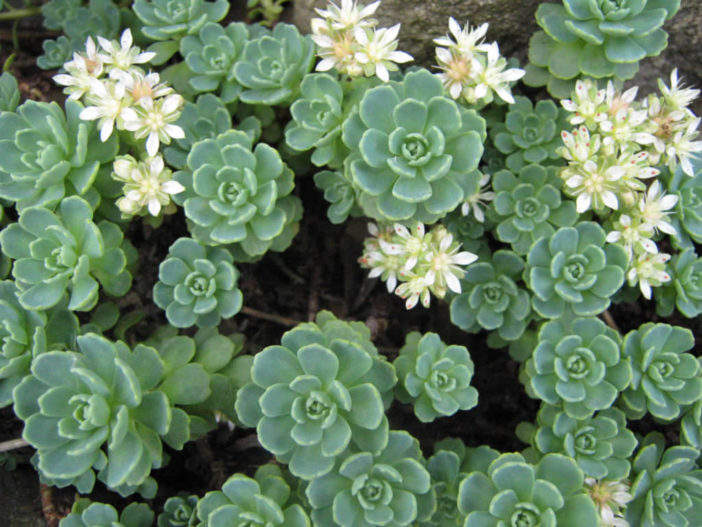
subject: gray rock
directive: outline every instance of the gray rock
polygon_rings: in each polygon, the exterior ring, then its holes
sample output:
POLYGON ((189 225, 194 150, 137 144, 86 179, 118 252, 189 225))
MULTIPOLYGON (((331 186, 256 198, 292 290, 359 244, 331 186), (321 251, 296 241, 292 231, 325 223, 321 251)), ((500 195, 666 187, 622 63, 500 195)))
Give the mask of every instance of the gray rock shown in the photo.
POLYGON ((20 465, 14 471, 6 471, 0 467, 0 524, 7 527, 44 527, 45 523, 43 518, 39 492, 39 483, 37 473, 29 467, 20 465))
MULTIPOLYGON (((377 12, 377 17, 381 27, 402 23, 400 34, 400 49, 413 55, 416 64, 429 67, 434 63, 434 47, 432 39, 448 33, 448 17, 453 16, 462 25, 469 21, 473 27, 489 21, 488 41, 497 40, 503 55, 517 57, 523 65, 526 61, 528 42, 532 33, 538 29, 534 16, 540 0, 383 0, 377 12)), ((669 46, 660 57, 643 60, 640 72, 633 81, 642 87, 641 93, 653 92, 658 76, 669 80, 670 71, 677 66, 684 79, 684 84, 702 88, 702 3, 698 0, 682 0, 682 6, 677 15, 666 24, 666 29, 670 35, 669 46)), ((304 33, 309 31, 309 20, 315 16, 314 8, 325 8, 327 0, 294 0, 294 21, 304 33)), ((698 100, 693 108, 699 116, 702 112, 702 101, 698 100)))

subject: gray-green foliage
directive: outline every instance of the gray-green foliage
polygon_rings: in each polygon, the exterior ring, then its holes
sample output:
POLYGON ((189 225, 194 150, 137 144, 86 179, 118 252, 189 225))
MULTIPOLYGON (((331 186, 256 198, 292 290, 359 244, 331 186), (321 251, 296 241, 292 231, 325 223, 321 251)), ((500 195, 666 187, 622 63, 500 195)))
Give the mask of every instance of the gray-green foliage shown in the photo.
POLYGON ((80 197, 73 196, 62 200, 56 213, 42 207, 31 207, 23 210, 17 222, 0 231, 0 241, 4 253, 15 260, 12 272, 20 291, 19 302, 25 309, 44 310, 53 307, 67 294, 69 298, 68 309, 78 311, 91 310, 97 302, 100 285, 109 295, 122 296, 130 289, 132 277, 127 267, 127 259, 122 245, 127 243, 117 225, 103 220, 96 224, 92 220, 93 212, 88 203, 80 197))
POLYGON ((215 247, 207 248, 191 238, 180 238, 169 247, 169 256, 159 265, 159 281, 154 285, 153 294, 154 303, 166 311, 166 316, 171 324, 177 327, 189 327, 193 325, 200 327, 214 327, 224 318, 228 318, 240 311, 243 301, 243 296, 237 285, 239 274, 233 264, 232 256, 226 249, 215 247))
POLYGON ((92 186, 101 167, 112 162, 118 150, 118 141, 115 134, 105 142, 101 142, 94 123, 78 118, 84 106, 73 100, 66 100, 65 113, 58 104, 33 101, 29 100, 17 108, 16 112, 0 112, 0 148, 4 154, 0 157, 0 197, 12 200, 20 211, 28 206, 43 205, 53 210, 64 197, 76 194, 84 196, 94 208, 98 204, 100 196, 92 186))
POLYGON ((670 281, 655 289, 655 293, 657 313, 663 316, 670 316, 675 308, 687 318, 694 318, 702 313, 702 258, 699 258, 692 248, 688 248, 673 256, 667 268, 671 277, 670 281))
POLYGON ((446 346, 435 332, 423 335, 418 332, 411 332, 406 337, 406 341, 394 363, 400 383, 397 392, 398 400, 413 403, 415 413, 421 422, 430 422, 439 417, 454 415, 458 410, 469 410, 478 404, 478 391, 470 385, 474 370, 474 365, 467 349, 463 346, 454 345, 446 346))
POLYGON ((70 514, 60 521, 59 527, 151 527, 155 515, 148 505, 141 503, 128 504, 120 514, 112 505, 94 502, 86 498, 80 498, 74 504, 70 514))
POLYGON ((4 71, 0 77, 0 111, 14 111, 18 105, 20 100, 20 93, 16 79, 10 72, 4 71))
POLYGON ((251 372, 252 381, 239 391, 236 402, 236 411, 243 425, 257 428, 260 444, 288 464, 291 472, 301 479, 313 479, 329 472, 340 455, 352 444, 361 449, 376 452, 384 448, 388 440, 388 422, 384 412, 391 399, 391 390, 397 380, 391 364, 382 359, 371 342, 368 328, 363 323, 338 321, 330 312, 322 311, 317 316, 315 323, 302 323, 284 334, 279 345, 270 346, 255 355, 251 372))
POLYGON ((197 505, 200 499, 195 495, 181 495, 168 498, 163 507, 163 512, 158 515, 157 523, 158 527, 195 527, 198 525, 197 510, 197 505))

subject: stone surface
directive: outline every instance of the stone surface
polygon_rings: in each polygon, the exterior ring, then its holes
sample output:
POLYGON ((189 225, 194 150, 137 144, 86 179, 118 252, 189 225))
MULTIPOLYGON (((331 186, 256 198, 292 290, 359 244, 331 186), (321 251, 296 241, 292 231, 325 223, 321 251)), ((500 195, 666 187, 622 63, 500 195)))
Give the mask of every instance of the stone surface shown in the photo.
POLYGON ((6 471, 0 467, 0 525, 7 527, 44 527, 45 523, 42 514, 39 492, 39 483, 37 474, 30 465, 20 463, 14 471, 6 471))
MULTIPOLYGON (((541 1, 537 0, 383 0, 376 14, 381 27, 402 23, 400 34, 400 49, 414 55, 416 64, 429 67, 434 63, 434 47, 432 39, 448 33, 448 16, 456 18, 462 25, 469 21, 474 26, 487 22, 491 23, 486 40, 498 42, 503 55, 516 57, 525 64, 528 42, 531 34, 538 29, 533 15, 541 1)), ((634 82, 642 86, 642 93, 647 93, 655 88, 655 79, 660 76, 668 78, 673 67, 678 67, 686 85, 692 85, 702 88, 702 2, 698 0, 682 0, 681 10, 665 26, 670 35, 669 46, 661 56, 644 60, 634 82)), ((314 7, 326 7, 328 0, 294 0, 294 22, 305 32, 309 32, 309 20, 315 16, 314 7)), ((694 108, 699 116, 702 112, 702 101, 698 100, 694 108)))

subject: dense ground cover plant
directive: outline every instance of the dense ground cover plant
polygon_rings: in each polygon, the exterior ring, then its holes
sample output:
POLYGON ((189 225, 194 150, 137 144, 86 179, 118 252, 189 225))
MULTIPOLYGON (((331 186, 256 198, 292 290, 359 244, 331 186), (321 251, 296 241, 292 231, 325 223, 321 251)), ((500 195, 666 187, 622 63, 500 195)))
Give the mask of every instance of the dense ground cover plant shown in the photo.
POLYGON ((663 27, 681 4, 661 0, 565 0, 540 4, 525 80, 563 99, 529 99, 516 82, 526 73, 486 40, 487 24, 475 27, 448 19, 448 33, 437 30, 435 68, 400 67, 413 59, 399 48, 400 25, 380 29, 374 17, 379 1, 366 5, 349 0, 319 8, 307 31, 277 20, 282 0, 247 1, 248 16, 264 18, 264 26, 233 19, 224 0, 49 0, 41 8, 46 28, 64 33, 44 42, 40 67, 58 70, 52 77, 66 97, 63 102, 21 101, 20 85, 9 72, 0 77, 0 406, 14 413, 42 483, 87 494, 101 486, 130 499, 138 494, 156 506, 135 503, 120 507, 80 498, 60 527, 690 527, 702 515, 702 360, 694 346, 695 318, 702 312, 702 146, 690 105, 700 91, 682 85, 677 69, 639 100, 637 87, 621 90, 641 59, 658 54, 666 46, 663 27), (519 362, 519 381, 540 409, 514 435, 527 445, 520 453, 443 437, 444 427, 461 422, 478 427, 475 409, 487 403, 476 357, 509 355, 519 362), (320 293, 321 269, 308 282, 274 254, 296 249, 302 218, 328 204, 327 217, 347 234, 364 230, 345 250, 367 273, 354 301, 341 309, 327 291, 320 293), (158 486, 161 471, 188 443, 207 453, 213 434, 249 434, 271 462, 237 456, 240 473, 220 473, 199 490, 158 486), (446 322, 443 329, 408 321, 397 333, 377 316, 398 298, 375 299, 366 311, 358 311, 376 277, 411 310, 438 309, 446 322), (288 279, 310 290, 306 322, 274 314, 290 295, 270 276, 258 281, 254 271, 272 262, 288 279), (664 318, 621 325, 612 314, 625 302, 626 309, 664 318), (241 313, 286 326, 283 337, 240 322, 241 313))

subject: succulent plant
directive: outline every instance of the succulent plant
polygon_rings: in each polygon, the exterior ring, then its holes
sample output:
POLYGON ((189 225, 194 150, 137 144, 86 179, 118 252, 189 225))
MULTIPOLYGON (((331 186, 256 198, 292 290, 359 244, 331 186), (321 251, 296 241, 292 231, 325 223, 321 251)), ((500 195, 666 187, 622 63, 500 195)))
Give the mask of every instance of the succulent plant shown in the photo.
POLYGON ((83 2, 80 0, 51 0, 41 6, 41 12, 44 18, 43 23, 44 27, 51 30, 59 30, 76 15, 83 2))
POLYGON ((23 210, 17 223, 12 224, 0 231, 0 243, 5 254, 15 260, 12 272, 20 292, 18 299, 23 308, 31 310, 44 310, 54 306, 68 293, 69 298, 68 309, 76 311, 88 311, 97 304, 99 285, 110 295, 123 296, 131 285, 131 275, 126 267, 127 261, 123 248, 123 234, 117 225, 103 220, 96 225, 92 220, 93 212, 89 204, 80 197, 73 196, 62 200, 56 214, 43 207, 31 207, 23 210))
POLYGON ((17 81, 15 77, 11 73, 6 71, 0 75, 0 112, 8 111, 13 112, 18 106, 20 99, 20 94, 17 81))
POLYGON ((56 69, 62 67, 64 63, 70 60, 73 52, 79 48, 79 43, 70 41, 66 36, 62 35, 53 40, 49 39, 42 41, 43 55, 37 57, 37 66, 42 69, 47 70, 56 69))
POLYGON ((647 412, 660 419, 670 421, 679 418, 682 407, 693 404, 702 398, 702 368, 695 356, 687 352, 694 347, 694 337, 689 329, 658 323, 645 323, 639 328, 628 333, 625 338, 622 350, 624 356, 630 358, 633 374, 631 384, 621 395, 621 407, 630 419, 638 419, 644 416, 647 412))
POLYGON ((540 5, 536 13, 536 21, 542 29, 532 36, 529 48, 529 58, 535 71, 527 70, 526 83, 532 85, 548 84, 549 91, 554 95, 563 94, 563 89, 569 86, 562 80, 570 80, 580 76, 587 76, 596 78, 611 77, 626 79, 633 77, 638 70, 638 62, 646 57, 658 55, 667 45, 667 35, 662 28, 664 22, 676 13, 680 5, 680 0, 563 0, 563 5, 545 3, 540 5))
POLYGON ((198 33, 186 36, 180 42, 180 52, 189 68, 194 74, 189 80, 190 86, 198 92, 207 92, 216 91, 218 96, 226 103, 230 103, 236 100, 242 88, 234 77, 234 65, 249 38, 249 31, 244 23, 232 23, 225 27, 213 22, 208 22, 200 28, 198 33))
POLYGON ((242 54, 234 67, 235 78, 244 88, 240 95, 240 100, 249 104, 263 104, 267 105, 290 104, 298 94, 303 77, 312 69, 315 49, 310 37, 301 35, 295 26, 280 22, 270 33, 265 33, 257 38, 255 37, 247 43, 242 54))
POLYGON ((112 162, 117 152, 118 144, 116 136, 102 143, 93 123, 81 120, 79 115, 83 109, 81 104, 73 100, 66 100, 66 113, 55 103, 38 102, 29 100, 17 108, 16 112, 0 112, 0 147, 4 153, 0 160, 0 197, 14 201, 19 211, 30 206, 42 205, 53 210, 63 198, 74 194, 83 195, 95 207, 99 201, 99 194, 91 188, 101 166, 112 162))
POLYGON ((394 82, 367 90, 357 110, 348 117, 343 126, 343 140, 352 152, 346 161, 350 177, 360 190, 360 204, 366 215, 381 221, 414 220, 426 223, 433 223, 457 207, 467 197, 474 192, 479 174, 476 170, 482 153, 482 144, 486 137, 485 122, 475 111, 462 108, 454 101, 444 95, 441 79, 424 70, 407 73, 402 82, 394 82))
POLYGON ((695 175, 691 178, 687 177, 680 167, 675 173, 669 188, 677 193, 679 197, 676 208, 677 213, 674 218, 674 225, 677 232, 677 236, 671 236, 672 241, 676 246, 681 248, 692 247, 692 240, 696 243, 702 243, 702 162, 693 162, 695 175))
POLYGON ((260 466, 253 479, 242 474, 233 474, 222 486, 222 490, 208 492, 197 504, 197 513, 201 527, 247 527, 251 525, 263 525, 273 527, 311 527, 308 515, 300 505, 294 502, 294 498, 280 468, 272 464, 260 466))
POLYGON ((697 256, 693 248, 687 248, 678 254, 674 255, 670 263, 666 268, 670 273, 671 281, 655 289, 656 307, 658 314, 662 316, 670 316, 675 308, 687 318, 695 318, 702 313, 702 259, 697 256))
POLYGON ((559 165, 563 162, 556 150, 562 143, 560 131, 567 127, 566 117, 567 113, 563 109, 559 109, 552 100, 542 100, 534 104, 527 97, 517 96, 514 104, 510 105, 504 123, 500 123, 490 129, 490 135, 496 148, 502 153, 506 155, 506 167, 512 171, 517 172, 529 164, 550 165, 559 165))
POLYGON ((41 474, 59 486, 74 484, 83 492, 91 492, 95 478, 93 468, 100 471, 99 477, 111 488, 117 489, 123 485, 138 486, 146 480, 152 468, 158 468, 163 464, 162 439, 171 442, 170 437, 187 436, 188 428, 187 417, 174 408, 166 393, 155 388, 164 376, 164 364, 154 348, 138 345, 132 352, 122 341, 112 342, 95 334, 77 336, 78 351, 49 351, 36 357, 32 364, 31 373, 14 390, 15 412, 25 423, 23 437, 37 449, 37 467, 41 474), (106 455, 102 449, 103 445, 108 446, 106 455))
POLYGON ((185 137, 181 139, 176 139, 164 148, 164 157, 169 164, 179 169, 187 169, 187 157, 194 144, 203 139, 214 138, 232 128, 232 118, 222 99, 212 94, 205 94, 198 97, 195 103, 186 102, 180 117, 175 124, 183 128, 185 137))
POLYGON ((469 410, 477 405, 478 392, 470 383, 474 370, 474 365, 467 349, 463 346, 454 345, 446 346, 435 332, 423 335, 418 332, 411 332, 406 337, 406 341, 394 363, 400 383, 397 392, 398 399, 405 403, 412 402, 415 414, 421 422, 430 422, 439 417, 454 415, 458 410, 469 410))
POLYGON ((197 516, 196 508, 200 498, 196 495, 182 496, 174 496, 167 499, 163 507, 163 512, 158 515, 157 523, 158 527, 196 527, 199 523, 197 516))
POLYGON ((680 429, 680 443, 684 445, 689 445, 702 451, 702 398, 694 404, 686 409, 682 417, 680 429))
POLYGON ((587 419, 573 419, 559 407, 543 404, 537 416, 536 426, 523 423, 517 433, 541 455, 552 453, 560 453, 574 459, 586 476, 597 479, 618 480, 627 478, 631 467, 629 459, 638 443, 633 433, 626 428, 626 418, 623 412, 615 408, 608 408, 587 419))
POLYGON ((341 128, 344 118, 343 103, 344 91, 339 81, 330 75, 317 73, 305 75, 300 86, 300 95, 290 107, 292 120, 285 130, 285 138, 288 145, 296 151, 305 151, 313 149, 311 160, 313 164, 320 167, 327 165, 340 168, 347 153, 347 150, 341 139, 341 128))
POLYGON ((451 322, 465 331, 474 333, 481 329, 494 330, 505 340, 515 340, 521 336, 530 320, 531 309, 529 293, 517 285, 524 267, 524 261, 512 251, 499 250, 493 254, 490 262, 478 262, 468 267, 461 282, 462 292, 451 300, 451 322))
POLYGON ((289 465, 290 473, 307 481, 332 471, 335 460, 352 444, 364 450, 375 452, 382 450, 388 442, 388 423, 384 411, 391 398, 391 390, 397 380, 392 365, 382 359, 370 341, 370 331, 362 324, 339 321, 330 312, 322 311, 317 316, 315 323, 302 323, 283 335, 280 345, 270 346, 255 355, 251 372, 252 381, 238 392, 236 403, 237 416, 245 426, 256 427, 261 445, 289 465))
POLYGON ((645 437, 632 464, 633 474, 633 482, 631 492, 634 498, 626 507, 626 519, 630 524, 639 527, 656 527, 663 525, 674 527, 692 527, 702 516, 702 471, 698 467, 696 462, 700 454, 699 450, 688 446, 674 446, 666 449, 664 437, 659 433, 651 433, 645 437))
POLYGON ((154 303, 166 311, 166 316, 171 324, 177 327, 189 327, 193 325, 200 327, 214 327, 224 318, 229 318, 240 311, 243 301, 243 296, 237 285, 239 274, 233 264, 233 258, 227 250, 222 248, 207 248, 189 238, 180 238, 169 247, 169 257, 159 265, 159 281, 154 285, 153 294, 154 303))
POLYGON ((212 2, 204 0, 136 0, 132 8, 142 23, 141 30, 145 36, 152 40, 158 41, 173 40, 179 40, 188 35, 196 34, 207 22, 217 22, 225 16, 229 8, 229 3, 225 0, 216 0, 212 2))
POLYGON ((562 199, 560 190, 562 183, 554 168, 547 168, 540 165, 529 165, 520 170, 516 175, 504 169, 493 175, 492 184, 496 196, 488 215, 497 222, 496 235, 500 241, 511 244, 514 251, 521 255, 526 255, 533 243, 541 237, 550 238, 558 227, 571 227, 576 223, 578 216, 574 202, 562 199))
POLYGON ((531 301, 535 311, 540 315, 547 318, 557 318, 571 312, 578 316, 593 316, 602 312, 610 305, 611 297, 624 283, 624 272, 628 267, 628 256, 624 248, 619 245, 609 244, 605 245, 605 231, 595 222, 581 222, 572 227, 561 227, 551 238, 541 238, 534 243, 528 253, 525 280, 535 295, 531 301))
POLYGON ((620 355, 620 339, 617 333, 595 317, 571 321, 555 320, 544 324, 539 331, 538 344, 532 355, 525 363, 525 371, 528 378, 528 387, 535 396, 552 405, 561 405, 568 416, 577 419, 586 419, 596 411, 610 407, 621 391, 628 387, 632 377, 632 368, 628 358, 620 355))
POLYGON ((598 517, 594 502, 583 492, 584 474, 573 459, 559 454, 547 454, 535 465, 528 464, 519 453, 501 455, 490 464, 487 472, 478 471, 472 472, 461 482, 458 497, 458 509, 467 516, 464 527, 501 526, 547 526, 590 527, 598 525, 598 517))
POLYGON ((175 197, 176 201, 184 206, 193 237, 206 245, 237 244, 244 252, 252 257, 260 256, 275 245, 277 237, 285 237, 296 220, 290 209, 299 198, 290 195, 294 187, 293 172, 282 162, 277 150, 261 142, 253 149, 252 138, 243 132, 230 130, 212 139, 207 139, 197 142, 188 156, 189 171, 180 171, 173 177, 187 189, 175 197))
POLYGON ((334 171, 326 170, 314 174, 314 181, 317 188, 323 191, 325 200, 330 203, 327 213, 329 220, 334 224, 340 224, 346 221, 349 216, 362 216, 363 214, 357 202, 358 191, 344 174, 342 171, 334 171))
POLYGON ((424 521, 430 517, 435 507, 435 499, 431 491, 430 476, 425 467, 418 441, 404 431, 391 431, 386 446, 380 453, 363 452, 355 453, 339 460, 335 469, 324 476, 314 479, 307 488, 306 493, 313 510, 311 516, 315 525, 337 525, 341 527, 366 527, 377 526, 397 527, 409 525, 414 521, 424 521))
POLYGON ((120 513, 111 505, 91 501, 86 498, 80 498, 74 503, 71 513, 60 521, 59 527, 151 527, 155 515, 148 505, 141 503, 131 503, 120 513))

